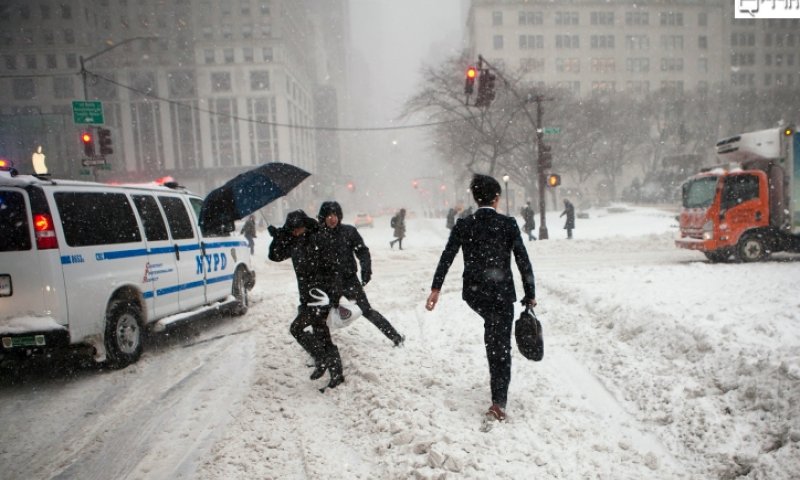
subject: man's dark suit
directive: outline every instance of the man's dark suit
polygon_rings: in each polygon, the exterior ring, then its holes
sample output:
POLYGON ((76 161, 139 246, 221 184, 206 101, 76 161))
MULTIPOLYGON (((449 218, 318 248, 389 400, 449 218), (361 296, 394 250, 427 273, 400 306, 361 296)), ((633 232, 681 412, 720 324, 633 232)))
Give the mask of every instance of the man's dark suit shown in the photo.
POLYGON ((522 278, 526 301, 535 298, 534 274, 516 220, 498 213, 493 208, 481 207, 472 215, 458 221, 452 230, 435 273, 431 288, 440 291, 446 275, 459 250, 463 248, 464 266, 462 298, 484 319, 486 351, 490 369, 492 402, 505 408, 511 371, 511 336, 516 295, 510 261, 513 254, 522 278))

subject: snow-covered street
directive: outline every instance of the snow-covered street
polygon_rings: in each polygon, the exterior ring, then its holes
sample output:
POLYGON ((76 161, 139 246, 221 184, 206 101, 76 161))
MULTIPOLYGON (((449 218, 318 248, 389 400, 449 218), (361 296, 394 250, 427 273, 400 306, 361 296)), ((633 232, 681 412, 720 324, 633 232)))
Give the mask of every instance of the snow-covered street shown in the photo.
MULTIPOLYGON (((548 213, 550 241, 526 242, 536 275, 538 315, 545 328, 545 357, 541 363, 529 362, 515 351, 506 422, 482 433, 483 413, 490 404, 482 322, 461 300, 461 259, 454 262, 436 311, 423 308, 437 260, 447 238, 444 219, 410 218, 404 250, 390 249, 389 217, 375 217, 375 228, 360 230, 372 252, 374 276, 366 290, 372 304, 406 336, 405 347, 397 348, 364 319, 333 334, 342 356, 346 383, 321 395, 318 390, 328 380, 309 381, 308 359, 288 332, 298 296, 291 264, 266 261, 268 233, 258 234, 254 304, 244 317, 211 320, 151 339, 140 362, 122 371, 79 370, 77 374, 29 370, 0 382, 0 468, 4 478, 397 479, 415 478, 660 479, 796 478, 800 463, 800 256, 780 256, 758 264, 709 264, 700 253, 675 249, 675 213, 633 207, 609 213, 606 209, 589 210, 589 219, 578 219, 575 240, 567 241, 556 213, 548 213)), ((345 223, 350 223, 354 212, 345 212, 345 223)))

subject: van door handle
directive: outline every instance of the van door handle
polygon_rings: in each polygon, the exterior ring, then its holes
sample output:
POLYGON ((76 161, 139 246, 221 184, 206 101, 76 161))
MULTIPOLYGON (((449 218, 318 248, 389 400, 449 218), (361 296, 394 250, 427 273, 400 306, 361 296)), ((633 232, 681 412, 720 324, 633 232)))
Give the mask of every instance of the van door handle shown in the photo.
POLYGON ((755 214, 755 220, 760 222, 762 215, 760 211, 756 211, 755 214))
POLYGON ((180 260, 180 252, 179 247, 176 243, 174 246, 174 248, 177 261, 178 260, 180 260))

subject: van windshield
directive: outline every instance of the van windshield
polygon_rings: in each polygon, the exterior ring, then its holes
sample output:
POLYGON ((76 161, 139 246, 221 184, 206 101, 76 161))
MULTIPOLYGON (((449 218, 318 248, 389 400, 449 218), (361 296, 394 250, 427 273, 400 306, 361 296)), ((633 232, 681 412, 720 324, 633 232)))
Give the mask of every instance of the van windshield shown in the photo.
POLYGON ((718 177, 714 176, 708 176, 689 181, 683 184, 682 189, 682 203, 684 208, 705 208, 711 205, 714 199, 718 177))
POLYGON ((0 190, 0 233, 0 252, 19 251, 30 250, 32 246, 26 204, 23 196, 20 192, 0 190))

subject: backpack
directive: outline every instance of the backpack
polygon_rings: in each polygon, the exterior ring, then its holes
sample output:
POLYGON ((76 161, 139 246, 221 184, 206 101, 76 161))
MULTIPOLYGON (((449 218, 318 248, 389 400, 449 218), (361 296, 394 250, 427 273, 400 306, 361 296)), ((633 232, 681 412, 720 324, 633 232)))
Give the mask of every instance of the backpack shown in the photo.
POLYGON ((393 216, 390 221, 390 225, 392 228, 396 228, 397 224, 397 217, 395 216, 393 216))

